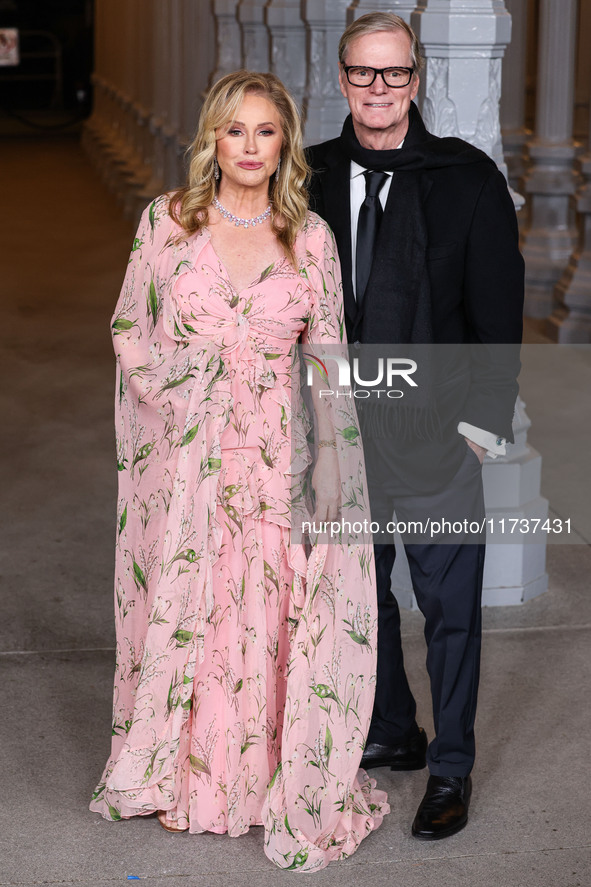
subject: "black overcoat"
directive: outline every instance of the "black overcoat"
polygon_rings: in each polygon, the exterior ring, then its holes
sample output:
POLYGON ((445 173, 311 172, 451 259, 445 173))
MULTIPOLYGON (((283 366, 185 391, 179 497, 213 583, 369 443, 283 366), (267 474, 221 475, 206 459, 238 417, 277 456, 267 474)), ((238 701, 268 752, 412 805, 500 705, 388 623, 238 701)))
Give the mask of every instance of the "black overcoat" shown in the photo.
MULTIPOLYGON (((481 162, 417 169, 427 236, 426 259, 431 296, 433 340, 435 344, 517 345, 521 342, 524 289, 524 263, 518 247, 518 229, 514 206, 504 176, 490 160, 481 162)), ((422 493, 441 486, 443 474, 448 480, 460 464, 465 448, 456 430, 458 421, 464 421, 513 442, 512 421, 518 387, 516 379, 519 369, 518 349, 491 349, 487 366, 477 358, 468 375, 460 372, 460 378, 445 380, 438 397, 447 422, 443 442, 416 440, 411 448, 404 446, 394 460, 403 488, 411 477, 411 487, 422 493)), ((340 137, 307 149, 308 161, 313 171, 310 186, 310 206, 328 222, 335 234, 342 270, 346 322, 349 341, 363 340, 363 314, 357 310, 352 284, 350 190, 350 161, 340 137)), ((402 150, 415 148, 428 140, 430 152, 449 140, 436 140, 427 131, 418 113, 414 113, 402 150)), ((387 203, 396 202, 396 169, 394 170, 387 203)), ((396 207, 396 212, 404 213, 404 206, 396 207)))

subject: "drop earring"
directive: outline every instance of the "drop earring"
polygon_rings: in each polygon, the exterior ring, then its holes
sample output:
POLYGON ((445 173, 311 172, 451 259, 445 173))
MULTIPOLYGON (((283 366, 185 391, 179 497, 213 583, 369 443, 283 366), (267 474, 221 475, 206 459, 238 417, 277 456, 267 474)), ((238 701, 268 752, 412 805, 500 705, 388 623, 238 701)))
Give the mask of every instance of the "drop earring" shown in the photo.
POLYGON ((214 168, 214 179, 219 182, 220 176, 220 170, 218 162, 216 157, 214 156, 213 164, 214 168))
POLYGON ((277 180, 280 171, 281 165, 281 158, 280 156, 275 172, 275 177, 277 180))

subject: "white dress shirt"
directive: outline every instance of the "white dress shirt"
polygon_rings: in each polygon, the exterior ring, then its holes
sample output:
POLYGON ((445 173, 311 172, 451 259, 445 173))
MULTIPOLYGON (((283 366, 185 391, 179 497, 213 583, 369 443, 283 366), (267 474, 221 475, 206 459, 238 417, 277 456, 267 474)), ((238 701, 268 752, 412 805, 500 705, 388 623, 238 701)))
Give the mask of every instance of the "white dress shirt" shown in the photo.
MULTIPOLYGON (((352 259, 352 277, 353 291, 356 297, 356 252, 357 232, 359 212, 366 196, 366 181, 364 177, 365 168, 351 160, 350 179, 351 235, 352 259)), ((486 449, 488 456, 494 459, 501 455, 506 455, 506 438, 496 437, 493 433, 464 422, 459 422, 457 431, 463 436, 482 447, 486 449)), ((383 210, 385 207, 392 181, 392 173, 386 170, 387 178, 378 194, 383 210)), ((398 147, 402 147, 403 141, 398 147)))

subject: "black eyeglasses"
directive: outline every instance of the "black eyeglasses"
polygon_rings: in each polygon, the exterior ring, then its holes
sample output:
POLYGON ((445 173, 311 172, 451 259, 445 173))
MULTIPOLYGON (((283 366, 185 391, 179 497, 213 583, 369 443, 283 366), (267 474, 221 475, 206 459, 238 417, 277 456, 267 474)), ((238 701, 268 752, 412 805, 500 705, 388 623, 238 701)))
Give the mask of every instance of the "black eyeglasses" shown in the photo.
POLYGON ((360 87, 368 87, 373 84, 378 74, 380 74, 386 86, 394 88, 401 88, 409 85, 414 71, 414 67, 393 67, 381 69, 365 66, 350 66, 342 65, 346 75, 348 82, 352 85, 360 87))

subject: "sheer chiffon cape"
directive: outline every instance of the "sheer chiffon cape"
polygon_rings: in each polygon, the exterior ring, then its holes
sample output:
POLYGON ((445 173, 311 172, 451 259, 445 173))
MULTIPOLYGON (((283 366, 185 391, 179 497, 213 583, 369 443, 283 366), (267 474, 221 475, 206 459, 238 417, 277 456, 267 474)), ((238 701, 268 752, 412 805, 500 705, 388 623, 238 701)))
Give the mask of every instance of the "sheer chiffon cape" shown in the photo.
MULTIPOLYGON (((294 310, 279 324, 251 307, 237 311, 236 294, 221 286, 218 305, 195 320, 184 312, 178 296, 185 276, 195 270, 210 238, 207 230, 189 237, 169 218, 167 194, 154 201, 142 217, 111 326, 118 365, 115 401, 119 491, 116 535, 115 604, 117 641, 111 754, 90 806, 111 821, 175 808, 187 773, 198 798, 200 781, 212 777, 207 757, 193 754, 187 741, 194 719, 209 717, 196 697, 195 679, 203 660, 204 641, 216 614, 216 563, 220 555, 220 503, 230 524, 247 518, 282 526, 293 576, 289 607, 289 653, 279 755, 261 810, 266 855, 280 868, 311 872, 352 853, 389 810, 385 796, 358 767, 370 720, 374 696, 377 622, 373 553, 370 542, 292 542, 292 522, 309 501, 309 432, 312 423, 294 381, 294 345, 300 338, 311 350, 344 342, 339 263, 331 231, 317 215, 310 214, 295 246, 299 264, 294 310), (226 459, 221 442, 237 411, 237 379, 258 399, 273 445, 259 445, 261 458, 248 464, 242 458, 226 459)), ((364 514, 366 489, 355 411, 344 399, 332 410, 344 501, 351 516, 364 514)), ((226 689, 237 698, 244 688, 237 685, 226 689)), ((269 564, 260 564, 270 581, 269 564)))

